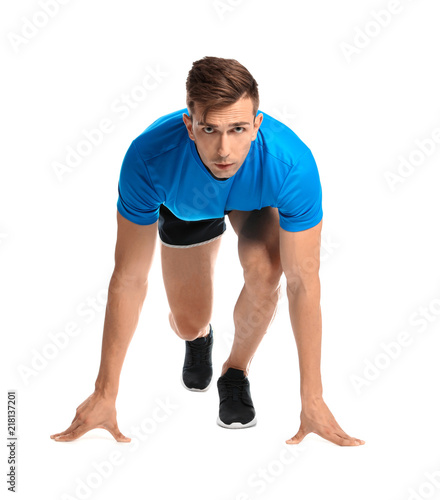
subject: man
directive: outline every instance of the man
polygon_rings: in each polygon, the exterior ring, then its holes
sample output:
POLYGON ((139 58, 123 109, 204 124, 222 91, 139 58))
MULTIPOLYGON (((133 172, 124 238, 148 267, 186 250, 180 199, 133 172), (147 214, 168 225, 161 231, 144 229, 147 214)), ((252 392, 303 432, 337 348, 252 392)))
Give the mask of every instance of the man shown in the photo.
POLYGON ((318 170, 310 149, 286 126, 266 114, 258 113, 259 101, 257 83, 247 69, 235 60, 206 57, 193 63, 186 83, 188 108, 160 117, 132 142, 124 157, 118 185, 117 219, 118 227, 114 271, 110 281, 103 336, 101 363, 93 394, 79 406, 71 426, 63 432, 50 436, 58 441, 72 441, 93 428, 105 428, 119 441, 131 441, 118 429, 115 405, 122 365, 147 293, 148 281, 158 231, 161 239, 161 258, 164 283, 170 308, 169 319, 171 328, 186 343, 181 383, 190 391, 208 390, 212 380, 213 329, 210 323, 213 305, 213 273, 227 214, 238 239, 238 253, 244 276, 244 285, 234 309, 235 336, 230 355, 223 365, 217 384, 220 401, 217 423, 226 428, 250 427, 256 424, 256 413, 251 397, 248 375, 251 361, 276 312, 282 272, 286 277, 290 318, 298 349, 302 408, 298 433, 286 442, 290 444, 298 443, 311 431, 339 445, 359 445, 365 442, 345 434, 323 400, 320 370, 321 326, 319 264, 322 217, 322 196, 318 170))

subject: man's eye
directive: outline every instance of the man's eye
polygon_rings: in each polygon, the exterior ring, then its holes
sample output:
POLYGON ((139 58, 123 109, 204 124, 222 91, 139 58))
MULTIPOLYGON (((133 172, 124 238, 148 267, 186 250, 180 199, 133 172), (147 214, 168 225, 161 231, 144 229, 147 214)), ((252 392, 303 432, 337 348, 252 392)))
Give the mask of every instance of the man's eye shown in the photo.
MULTIPOLYGON (((205 127, 204 126, 203 131, 208 134, 212 134, 215 130, 211 127, 205 127)), ((243 127, 235 127, 235 131, 240 134, 244 132, 245 130, 245 128, 243 127)))

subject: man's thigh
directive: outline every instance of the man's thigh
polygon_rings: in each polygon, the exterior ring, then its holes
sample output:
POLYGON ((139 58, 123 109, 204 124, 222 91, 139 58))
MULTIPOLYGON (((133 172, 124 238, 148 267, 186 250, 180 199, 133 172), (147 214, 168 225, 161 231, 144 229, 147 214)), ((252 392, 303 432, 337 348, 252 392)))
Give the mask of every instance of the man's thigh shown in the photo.
POLYGON ((226 228, 224 218, 195 221, 183 221, 176 217, 164 204, 160 209, 159 230, 161 246, 162 274, 169 304, 175 320, 190 326, 196 327, 209 321, 212 310, 214 269, 221 241, 221 236, 226 228))
POLYGON ((163 281, 171 311, 177 321, 193 322, 195 327, 209 321, 212 313, 213 303, 213 281, 215 264, 221 241, 221 237, 201 245, 188 248, 179 248, 171 247, 161 244, 161 254, 163 281))

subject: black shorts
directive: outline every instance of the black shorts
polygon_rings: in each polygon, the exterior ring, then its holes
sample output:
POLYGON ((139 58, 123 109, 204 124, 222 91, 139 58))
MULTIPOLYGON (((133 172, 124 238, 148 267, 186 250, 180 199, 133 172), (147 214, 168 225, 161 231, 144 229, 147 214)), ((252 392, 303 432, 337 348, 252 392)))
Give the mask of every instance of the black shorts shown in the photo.
POLYGON ((159 237, 164 245, 174 247, 194 247, 214 240, 220 237, 226 229, 225 217, 196 221, 185 221, 178 218, 162 203, 159 210, 159 220, 158 225, 159 237))

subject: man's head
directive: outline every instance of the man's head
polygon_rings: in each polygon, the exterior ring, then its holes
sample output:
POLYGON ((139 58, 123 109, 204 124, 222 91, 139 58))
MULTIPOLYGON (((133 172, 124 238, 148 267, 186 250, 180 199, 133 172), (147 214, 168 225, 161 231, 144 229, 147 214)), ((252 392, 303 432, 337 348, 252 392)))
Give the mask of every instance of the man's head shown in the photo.
POLYGON ((206 57, 193 63, 186 82, 187 98, 187 107, 191 116, 184 114, 183 119, 187 128, 189 136, 195 142, 198 153, 202 161, 215 177, 225 179, 230 177, 236 173, 243 163, 249 151, 251 143, 255 139, 263 118, 262 114, 256 117, 259 105, 258 85, 248 70, 234 59, 225 59, 214 57, 206 57), (216 164, 231 164, 223 168, 216 164))

